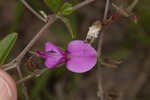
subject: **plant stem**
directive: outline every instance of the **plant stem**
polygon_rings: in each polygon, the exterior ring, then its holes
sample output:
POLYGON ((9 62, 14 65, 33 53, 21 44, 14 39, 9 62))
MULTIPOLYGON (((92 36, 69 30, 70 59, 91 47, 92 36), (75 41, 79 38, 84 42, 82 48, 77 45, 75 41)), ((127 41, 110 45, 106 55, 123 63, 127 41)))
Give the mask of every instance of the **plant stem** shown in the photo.
POLYGON ((19 55, 18 57, 17 55, 16 61, 19 62, 21 61, 24 56, 31 48, 37 41, 42 35, 45 30, 53 23, 55 22, 57 18, 56 19, 56 15, 51 15, 50 17, 49 15, 49 20, 48 21, 41 29, 36 35, 29 43, 19 55))
MULTIPOLYGON (((101 58, 100 59, 101 56, 101 51, 104 38, 104 33, 102 30, 100 36, 98 43, 98 46, 97 55, 100 60, 101 58)), ((102 82, 102 77, 99 77, 98 81, 99 80, 98 86, 99 92, 98 91, 100 99, 100 100, 104 100, 105 99, 104 94, 104 92, 102 82)), ((109 8, 110 0, 106 0, 106 2, 104 14, 103 21, 107 19, 108 12, 109 8)))
POLYGON ((33 73, 29 75, 24 78, 23 78, 15 83, 19 84, 23 83, 31 79, 36 76, 38 77, 42 74, 48 70, 48 68, 45 68, 41 70, 37 73, 33 72, 33 73))
POLYGON ((73 11, 74 11, 86 5, 87 5, 92 2, 96 0, 86 0, 78 4, 73 7, 73 11))
POLYGON ((135 0, 128 6, 127 10, 129 13, 133 10, 139 1, 140 0, 135 0))
POLYGON ((48 20, 44 18, 31 7, 25 0, 21 0, 22 4, 28 9, 30 10, 28 11, 31 11, 36 17, 37 15, 37 19, 38 18, 44 22, 46 23, 47 21, 48 20))
MULTIPOLYGON (((26 100, 29 100, 29 97, 26 85, 24 84, 26 83, 22 83, 23 90, 23 94, 24 94, 26 100)), ((22 79, 23 78, 23 74, 22 73, 19 65, 17 65, 17 71, 19 75, 19 78, 22 79)))

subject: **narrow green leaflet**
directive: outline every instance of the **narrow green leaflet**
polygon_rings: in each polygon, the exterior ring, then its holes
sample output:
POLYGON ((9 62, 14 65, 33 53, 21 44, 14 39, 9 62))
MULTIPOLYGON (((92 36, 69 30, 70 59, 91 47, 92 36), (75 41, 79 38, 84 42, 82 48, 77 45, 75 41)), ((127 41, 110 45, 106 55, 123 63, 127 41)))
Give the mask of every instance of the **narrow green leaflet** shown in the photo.
POLYGON ((60 16, 57 17, 61 20, 62 20, 68 29, 70 34, 71 34, 72 38, 75 38, 75 32, 73 30, 71 25, 69 21, 66 17, 60 16))
POLYGON ((4 39, 0 41, 0 64, 3 64, 7 57, 15 42, 17 38, 17 33, 12 33, 8 35, 4 38, 4 39))
POLYGON ((53 12, 57 12, 59 9, 61 5, 61 1, 63 0, 44 0, 44 1, 53 12))
POLYGON ((72 12, 72 4, 65 2, 67 3, 63 3, 65 4, 61 7, 60 12, 64 15, 70 15, 72 12))

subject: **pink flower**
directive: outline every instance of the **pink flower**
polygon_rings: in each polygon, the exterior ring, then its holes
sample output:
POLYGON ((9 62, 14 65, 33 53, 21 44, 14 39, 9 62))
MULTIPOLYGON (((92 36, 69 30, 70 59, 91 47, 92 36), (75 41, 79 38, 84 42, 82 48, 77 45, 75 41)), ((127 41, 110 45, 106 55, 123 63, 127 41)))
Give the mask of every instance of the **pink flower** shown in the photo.
POLYGON ((75 41, 71 41, 68 45, 66 51, 63 51, 61 50, 56 46, 52 43, 51 42, 47 42, 45 45, 45 52, 43 52, 37 51, 38 54, 46 59, 45 64, 48 68, 50 68, 55 67, 58 63, 63 62, 67 63, 66 64, 67 69, 73 72, 81 73, 84 72, 88 71, 92 69, 96 63, 96 52, 94 48, 89 45, 90 44, 83 42, 85 41, 77 40, 73 40, 75 41))

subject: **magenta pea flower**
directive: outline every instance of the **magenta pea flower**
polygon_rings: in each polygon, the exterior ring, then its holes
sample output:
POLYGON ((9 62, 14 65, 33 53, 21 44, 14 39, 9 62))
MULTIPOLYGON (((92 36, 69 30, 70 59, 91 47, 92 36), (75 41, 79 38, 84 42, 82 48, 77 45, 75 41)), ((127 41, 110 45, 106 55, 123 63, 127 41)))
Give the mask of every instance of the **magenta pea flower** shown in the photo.
POLYGON ((78 40, 74 40, 72 41, 68 44, 68 45, 66 50, 64 51, 60 49, 52 43, 51 42, 47 42, 45 45, 45 52, 43 52, 37 51, 38 54, 46 59, 45 64, 46 67, 50 68, 54 67, 58 64, 62 62, 65 62, 66 64, 66 68, 71 71, 73 72, 80 73, 88 71, 92 69, 96 63, 97 59, 96 58, 96 50, 87 43, 83 42, 85 41, 78 40))

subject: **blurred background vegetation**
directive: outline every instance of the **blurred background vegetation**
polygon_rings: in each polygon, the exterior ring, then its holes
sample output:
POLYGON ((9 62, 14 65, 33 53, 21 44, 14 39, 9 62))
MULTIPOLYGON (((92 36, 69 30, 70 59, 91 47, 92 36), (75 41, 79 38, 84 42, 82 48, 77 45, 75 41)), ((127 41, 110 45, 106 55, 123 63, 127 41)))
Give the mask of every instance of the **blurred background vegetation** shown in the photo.
MULTIPOLYGON (((98 91, 98 81, 102 80, 103 89, 106 96, 107 100, 146 100, 150 99, 150 85, 149 83, 150 59, 150 7, 150 0, 139 0, 137 5, 133 11, 138 17, 138 22, 136 25, 131 19, 121 16, 114 20, 109 27, 104 31, 105 33, 102 51, 102 58, 122 59, 123 62, 114 69, 114 68, 97 65, 90 71, 82 74, 78 74, 70 72, 66 70, 65 65, 51 69, 39 77, 38 78, 34 78, 30 81, 26 82, 28 88, 28 92, 30 96, 30 100, 97 100, 99 99, 97 95, 98 91), (109 95, 110 94, 119 95, 115 97, 109 95)), ((18 38, 15 45, 8 58, 7 62, 8 62, 18 55, 29 42, 36 33, 40 30, 44 23, 35 16, 27 9, 23 6, 19 0, 0 0, 0 39, 2 39, 9 33, 14 32, 18 32, 18 38)), ((103 15, 105 6, 105 0, 94 0, 96 1, 74 12, 71 15, 67 16, 76 34, 76 39, 84 39, 89 27, 94 21, 103 19, 103 15)), ((63 48, 66 48, 67 43, 72 40, 71 36, 64 23, 59 20, 51 26, 43 35, 40 39, 34 46, 32 50, 44 50, 44 44, 47 40, 53 42, 63 48)), ((48 14, 52 14, 52 12, 42 0, 29 0, 27 1, 36 11, 43 10, 48 14)), ((133 0, 109 0, 122 8, 127 8, 129 4, 131 4, 133 0)), ((22 87, 18 84, 18 94, 19 100, 25 100, 22 92, 22 87)), ((84 0, 63 0, 63 2, 70 2, 72 5, 76 5, 84 0)), ((26 70, 25 60, 21 67, 27 76, 30 72, 26 70)), ((109 17, 116 11, 110 4, 109 17)), ((14 70, 9 73, 17 80, 16 70, 14 70)), ((97 48, 98 38, 94 43, 94 47, 97 48)), ((24 58, 28 59, 28 56, 24 58)))

